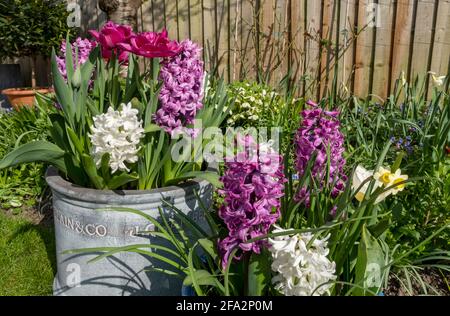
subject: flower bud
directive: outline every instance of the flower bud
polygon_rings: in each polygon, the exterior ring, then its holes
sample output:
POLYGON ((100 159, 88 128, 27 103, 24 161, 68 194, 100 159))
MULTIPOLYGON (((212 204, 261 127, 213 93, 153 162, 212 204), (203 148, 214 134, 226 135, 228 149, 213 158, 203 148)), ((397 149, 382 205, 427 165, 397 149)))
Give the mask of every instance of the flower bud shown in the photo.
POLYGON ((77 67, 72 78, 71 83, 74 88, 80 88, 81 86, 82 80, 81 71, 81 67, 77 67))

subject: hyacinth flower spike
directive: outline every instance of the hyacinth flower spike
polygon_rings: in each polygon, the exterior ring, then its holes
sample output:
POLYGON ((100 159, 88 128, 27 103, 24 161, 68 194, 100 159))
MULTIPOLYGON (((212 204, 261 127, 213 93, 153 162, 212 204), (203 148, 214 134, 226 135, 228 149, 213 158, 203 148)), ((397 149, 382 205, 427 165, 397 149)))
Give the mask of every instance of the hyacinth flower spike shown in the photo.
POLYGON ((235 259, 239 260, 243 253, 261 253, 262 249, 267 246, 267 242, 262 239, 248 244, 249 240, 267 235, 272 227, 280 217, 281 199, 286 181, 283 171, 282 157, 267 145, 256 145, 251 137, 246 137, 238 141, 248 150, 238 152, 234 157, 227 158, 225 164, 226 170, 224 175, 221 179, 225 187, 219 192, 224 196, 224 203, 219 210, 219 215, 228 228, 228 236, 219 241, 218 245, 222 260, 223 268, 227 266, 230 255, 236 248, 240 251, 235 259))

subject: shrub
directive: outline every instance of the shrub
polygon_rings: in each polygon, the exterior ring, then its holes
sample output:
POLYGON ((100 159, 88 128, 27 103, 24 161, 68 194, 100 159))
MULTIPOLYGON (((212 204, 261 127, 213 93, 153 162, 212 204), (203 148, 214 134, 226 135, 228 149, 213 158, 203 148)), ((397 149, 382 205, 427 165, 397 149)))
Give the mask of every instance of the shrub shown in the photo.
MULTIPOLYGON (((32 163, 6 169, 0 171, 0 201, 2 209, 14 209, 15 212, 19 212, 21 207, 25 205, 31 206, 35 204, 37 198, 42 194, 45 187, 45 182, 44 178, 45 168, 44 164, 38 163, 32 163)), ((45 113, 53 110, 44 108, 32 109, 25 107, 19 111, 12 110, 8 111, 3 110, 0 114, 0 157, 3 157, 18 145, 35 140, 43 140, 49 138, 48 129, 48 121, 45 113)))
MULTIPOLYGON (((68 15, 65 2, 54 0, 2 0, 0 4, 0 43, 0 59, 18 57, 28 56, 32 57, 32 67, 35 68, 35 57, 39 55, 46 56, 50 56, 52 48, 59 45, 69 31, 67 20, 68 15)), ((33 85, 35 85, 35 78, 33 78, 33 85)))
POLYGON ((229 86, 228 91, 230 103, 234 102, 234 107, 227 121, 227 126, 240 126, 245 128, 250 127, 273 127, 276 122, 276 118, 280 113, 285 104, 285 102, 282 97, 271 88, 267 86, 255 83, 245 82, 236 82, 229 86))

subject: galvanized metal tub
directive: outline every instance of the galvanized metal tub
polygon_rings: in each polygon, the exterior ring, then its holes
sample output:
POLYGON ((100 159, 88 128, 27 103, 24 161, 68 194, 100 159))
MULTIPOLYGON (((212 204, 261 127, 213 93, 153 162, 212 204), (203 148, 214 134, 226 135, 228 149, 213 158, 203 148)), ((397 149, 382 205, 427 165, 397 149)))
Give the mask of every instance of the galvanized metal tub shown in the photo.
POLYGON ((64 180, 55 168, 49 168, 46 175, 46 180, 52 190, 56 241, 57 271, 53 287, 54 295, 85 296, 120 296, 143 295, 157 296, 164 295, 180 295, 182 280, 151 270, 152 267, 169 268, 159 261, 139 254, 123 252, 94 263, 87 263, 99 253, 77 254, 64 254, 67 250, 104 247, 119 247, 140 244, 156 243, 167 246, 161 240, 139 234, 139 232, 150 231, 154 228, 148 221, 138 215, 109 211, 99 211, 99 209, 111 207, 124 207, 140 210, 155 218, 159 218, 158 206, 167 211, 171 210, 162 201, 163 199, 184 212, 202 226, 206 228, 206 221, 194 191, 198 192, 203 204, 208 207, 212 202, 213 187, 207 181, 196 179, 176 187, 170 187, 148 191, 103 191, 78 187, 64 180))

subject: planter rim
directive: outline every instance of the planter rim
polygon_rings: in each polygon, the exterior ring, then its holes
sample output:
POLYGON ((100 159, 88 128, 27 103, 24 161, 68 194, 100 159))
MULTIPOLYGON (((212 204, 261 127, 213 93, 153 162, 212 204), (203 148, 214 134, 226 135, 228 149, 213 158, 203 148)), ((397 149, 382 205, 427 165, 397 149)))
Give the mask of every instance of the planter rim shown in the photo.
POLYGON ((1 93, 7 95, 5 94, 14 95, 33 95, 37 92, 42 93, 47 93, 53 91, 52 88, 48 87, 38 87, 34 88, 11 88, 5 89, 1 91, 0 92, 1 93))
MULTIPOLYGON (((154 201, 156 196, 167 195, 175 198, 185 196, 187 191, 193 190, 193 187, 203 185, 210 184, 207 181, 199 178, 193 179, 179 185, 149 190, 100 190, 89 188, 85 188, 74 184, 66 180, 58 174, 60 173, 55 167, 51 166, 46 170, 45 178, 51 189, 61 194, 89 202, 99 202, 112 203, 129 202, 129 197, 139 197, 139 200, 144 201, 154 201)), ((217 171, 217 169, 213 167, 209 167, 206 171, 217 171)))

